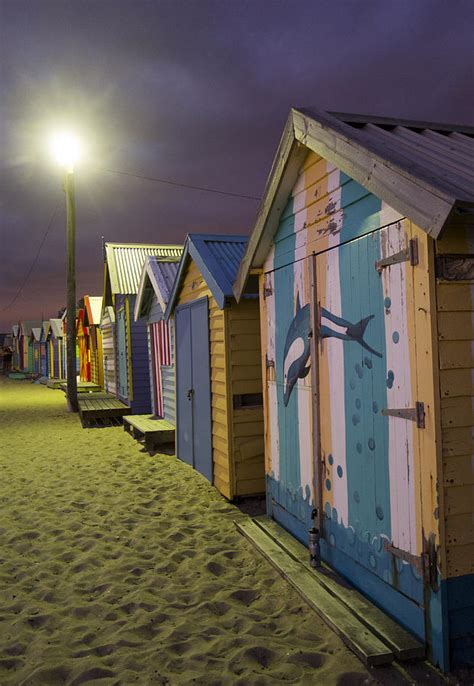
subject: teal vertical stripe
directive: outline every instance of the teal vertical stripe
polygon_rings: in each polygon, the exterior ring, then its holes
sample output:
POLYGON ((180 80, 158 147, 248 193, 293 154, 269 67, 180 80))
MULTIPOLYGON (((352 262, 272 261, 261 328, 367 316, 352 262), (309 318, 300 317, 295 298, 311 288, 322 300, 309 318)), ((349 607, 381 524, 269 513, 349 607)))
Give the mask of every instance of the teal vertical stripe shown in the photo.
MULTIPOLYGON (((299 493, 301 480, 300 473, 300 459, 298 405, 296 387, 291 395, 287 406, 284 405, 284 348, 288 329, 295 315, 294 284, 294 257, 296 242, 293 208, 293 198, 291 198, 283 214, 284 218, 281 222, 274 240, 275 244, 274 267, 275 326, 276 370, 279 436, 280 460, 280 488, 286 489, 295 495, 299 493)), ((294 515, 300 517, 299 508, 295 499, 294 515)))
MULTIPOLYGON (((388 447, 388 421, 379 411, 387 405, 385 329, 382 280, 373 266, 380 255, 380 233, 353 240, 371 228, 381 209, 381 200, 371 194, 355 193, 356 182, 342 179, 341 204, 345 207, 343 224, 340 237, 341 242, 353 241, 339 249, 339 265, 342 317, 354 323, 370 315, 374 316, 368 325, 364 337, 368 344, 384 355, 381 359, 367 351, 356 342, 344 342, 344 383, 347 485, 348 483, 348 524, 354 528, 357 535, 364 539, 382 534, 391 535, 390 510, 390 493, 388 447), (359 194, 360 200, 351 204, 350 199, 359 194)), ((370 560, 360 559, 362 563, 370 566, 370 560)))

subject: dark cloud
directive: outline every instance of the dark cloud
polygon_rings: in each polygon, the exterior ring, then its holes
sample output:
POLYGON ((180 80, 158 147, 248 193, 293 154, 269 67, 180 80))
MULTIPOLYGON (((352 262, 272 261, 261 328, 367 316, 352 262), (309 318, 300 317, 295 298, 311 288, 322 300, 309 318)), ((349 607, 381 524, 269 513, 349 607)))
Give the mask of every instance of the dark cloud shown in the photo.
POLYGON ((60 208, 29 281, 12 309, 0 312, 0 329, 19 319, 53 315, 65 302, 65 223, 60 174, 48 160, 44 139, 54 123, 70 122, 83 132, 88 142, 88 157, 77 171, 77 241, 78 295, 101 293, 103 274, 101 236, 118 241, 182 241, 187 231, 250 232, 258 203, 174 187, 102 171, 112 169, 260 196, 290 106, 310 104, 327 109, 472 124, 473 101, 471 28, 474 12, 471 0, 395 0, 384 2, 377 0, 219 0, 213 3, 206 0, 57 0, 0 0, 0 148, 1 239, 0 310, 11 301, 34 259, 55 206, 60 208))

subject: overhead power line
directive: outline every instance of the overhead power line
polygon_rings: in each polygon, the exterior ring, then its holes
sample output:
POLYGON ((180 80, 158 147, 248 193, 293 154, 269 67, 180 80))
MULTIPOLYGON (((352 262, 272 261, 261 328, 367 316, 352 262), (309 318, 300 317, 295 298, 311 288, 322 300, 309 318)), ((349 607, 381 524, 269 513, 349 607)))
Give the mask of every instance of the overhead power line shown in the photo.
POLYGON ((108 169, 110 168, 96 167, 96 169, 114 174, 132 177, 145 180, 169 185, 179 187, 196 190, 239 198, 257 201, 262 200, 259 197, 225 191, 208 187, 204 187, 172 181, 171 180, 148 176, 138 174, 130 172, 108 169))
POLYGON ((60 206, 59 201, 52 214, 36 254, 31 265, 28 270, 24 279, 22 283, 18 289, 15 295, 8 305, 2 308, 2 311, 5 311, 11 308, 18 298, 23 290, 39 258, 42 249, 48 235, 52 227, 54 220, 60 206))

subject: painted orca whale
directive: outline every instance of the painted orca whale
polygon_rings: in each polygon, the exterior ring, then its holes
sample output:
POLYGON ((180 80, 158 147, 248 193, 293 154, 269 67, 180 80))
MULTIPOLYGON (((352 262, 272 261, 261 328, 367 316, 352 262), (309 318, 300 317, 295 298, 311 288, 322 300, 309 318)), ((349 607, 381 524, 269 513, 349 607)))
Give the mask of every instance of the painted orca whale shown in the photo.
MULTIPOLYGON (((283 357, 284 387, 284 405, 287 407, 292 390, 298 379, 306 377, 310 370, 310 344, 311 328, 309 303, 301 308, 299 294, 297 295, 295 316, 289 327, 286 338, 283 357)), ((321 308, 321 325, 319 334, 322 339, 331 337, 346 341, 353 341, 381 359, 383 355, 370 346, 364 339, 364 335, 369 322, 373 319, 375 315, 370 315, 355 323, 349 321, 335 315, 325 308, 321 308), (340 331, 323 323, 323 319, 335 326, 341 327, 345 331, 340 331)))
POLYGON ((342 318, 335 315, 325 308, 321 308, 321 322, 325 319, 334 324, 344 329, 345 332, 335 330, 326 325, 322 324, 319 333, 321 338, 333 337, 345 341, 355 341, 365 349, 380 358, 382 358, 382 354, 377 351, 367 344, 364 338, 365 331, 369 322, 374 318, 373 314, 360 320, 356 323, 352 323, 342 318))
POLYGON ((310 319, 310 305, 308 304, 301 308, 300 301, 298 292, 296 303, 296 311, 295 316, 288 330, 285 343, 283 356, 284 378, 284 405, 287 407, 293 387, 299 378, 305 378, 309 372, 310 368, 309 360, 310 356, 310 334, 311 330, 310 319))

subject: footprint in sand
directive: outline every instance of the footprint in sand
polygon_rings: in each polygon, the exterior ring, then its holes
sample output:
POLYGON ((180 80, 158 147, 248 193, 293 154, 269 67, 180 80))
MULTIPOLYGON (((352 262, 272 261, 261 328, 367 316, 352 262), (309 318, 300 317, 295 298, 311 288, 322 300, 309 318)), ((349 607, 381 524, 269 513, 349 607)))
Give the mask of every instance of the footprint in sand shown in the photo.
POLYGON ((109 669, 105 669, 101 667, 93 667, 84 671, 80 674, 71 682, 71 686, 79 686, 79 685, 87 682, 101 679, 110 678, 116 677, 117 673, 109 669))
POLYGON ((221 576, 224 571, 223 568, 219 563, 210 561, 206 566, 206 569, 215 576, 217 577, 221 576))
POLYGON ((254 590, 248 589, 240 589, 229 594, 231 598, 248 606, 256 600, 260 596, 259 592, 254 590))

